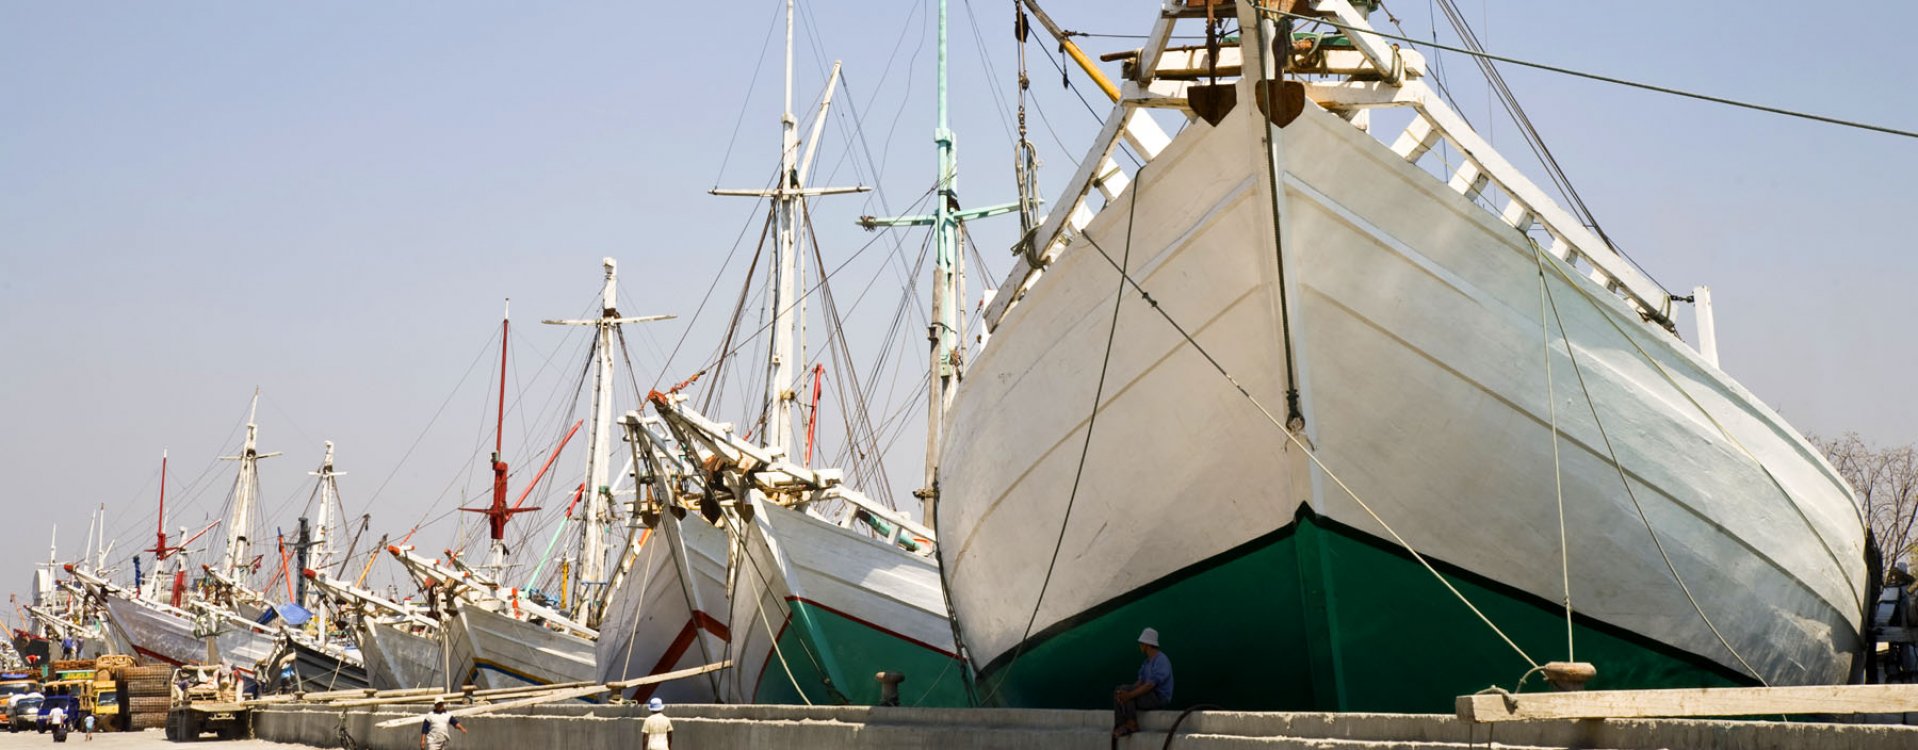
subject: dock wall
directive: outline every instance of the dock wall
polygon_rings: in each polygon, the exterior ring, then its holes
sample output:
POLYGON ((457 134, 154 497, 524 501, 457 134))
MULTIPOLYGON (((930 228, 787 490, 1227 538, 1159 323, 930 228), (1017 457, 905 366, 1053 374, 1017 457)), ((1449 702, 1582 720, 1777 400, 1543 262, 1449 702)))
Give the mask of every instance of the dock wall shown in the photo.
MULTIPOLYGON (((1885 725, 1683 720, 1638 720, 1519 722, 1471 726, 1447 715, 1204 712, 1187 717, 1171 746, 1183 750, 1351 750, 1385 748, 1531 747, 1648 750, 1663 748, 1710 748, 1720 750, 1907 750, 1918 746, 1918 727, 1885 725)), ((675 748, 774 748, 808 750, 1109 750, 1110 714, 1096 711, 684 705, 667 710, 675 725, 675 748)), ((642 746, 643 707, 630 705, 546 705, 462 720, 471 733, 454 740, 457 750, 627 750, 642 746)), ((377 722, 423 713, 424 707, 335 710, 314 707, 282 707, 255 711, 254 730, 259 739, 336 748, 341 726, 359 747, 412 748, 418 746, 418 725, 376 730, 377 722)), ((1176 714, 1161 711, 1143 716, 1143 732, 1119 743, 1120 750, 1161 749, 1176 714)))

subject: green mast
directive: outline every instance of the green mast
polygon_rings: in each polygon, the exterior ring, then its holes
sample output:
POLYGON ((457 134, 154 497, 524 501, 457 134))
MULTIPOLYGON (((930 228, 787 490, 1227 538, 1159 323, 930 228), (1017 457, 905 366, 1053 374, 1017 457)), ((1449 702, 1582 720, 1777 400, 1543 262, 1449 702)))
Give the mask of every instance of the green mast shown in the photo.
POLYGON ((947 0, 938 0, 936 115, 935 140, 938 162, 934 213, 927 215, 879 218, 862 216, 858 224, 869 229, 884 226, 932 226, 933 232, 932 250, 934 254, 931 313, 928 335, 930 346, 925 485, 914 493, 922 500, 922 519, 927 526, 934 525, 937 496, 937 462, 945 420, 945 413, 961 375, 959 352, 963 346, 959 303, 963 294, 961 241, 965 221, 1015 211, 1020 204, 1012 203, 961 211, 957 197, 957 172, 955 138, 949 127, 947 96, 948 88, 948 33, 947 0))

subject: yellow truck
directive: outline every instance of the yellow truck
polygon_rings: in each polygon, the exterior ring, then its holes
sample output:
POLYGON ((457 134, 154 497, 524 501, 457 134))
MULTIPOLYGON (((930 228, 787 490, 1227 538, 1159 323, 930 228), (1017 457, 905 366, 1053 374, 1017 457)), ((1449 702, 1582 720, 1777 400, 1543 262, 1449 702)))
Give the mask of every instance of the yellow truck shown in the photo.
POLYGON ((96 729, 100 731, 126 730, 126 714, 123 708, 125 702, 122 688, 125 669, 135 666, 135 661, 132 657, 123 655, 103 655, 95 660, 93 695, 95 703, 94 713, 97 718, 96 729))

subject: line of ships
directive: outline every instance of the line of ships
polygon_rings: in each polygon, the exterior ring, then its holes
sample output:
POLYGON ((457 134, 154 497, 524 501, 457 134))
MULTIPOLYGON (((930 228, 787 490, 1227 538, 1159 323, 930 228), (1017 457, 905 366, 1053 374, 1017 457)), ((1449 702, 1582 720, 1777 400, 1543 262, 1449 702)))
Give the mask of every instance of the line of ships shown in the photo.
MULTIPOLYGON (((505 542, 509 473, 496 445, 492 502, 483 513, 493 543, 482 557, 389 546, 421 592, 399 600, 361 587, 324 511, 300 551, 303 579, 256 588, 256 427, 249 419, 221 556, 200 561, 161 525, 150 571, 141 578, 107 572, 104 559, 52 565, 35 574, 41 634, 166 663, 218 661, 274 690, 606 682, 718 663, 730 666, 625 696, 671 702, 874 704, 883 700, 876 672, 900 673, 906 706, 1100 707, 1104 686, 1130 675, 1140 628, 1155 627, 1179 672, 1179 701, 1250 710, 1440 710, 1549 659, 1591 662, 1597 688, 1844 683, 1865 644, 1859 632, 1869 591, 1864 524, 1849 488, 1798 432, 1685 341, 1671 323, 1674 299, 1511 166, 1429 88, 1423 58, 1371 34, 1368 4, 1168 1, 1116 83, 1099 79, 1114 105, 1066 188, 1041 216, 1031 195, 1015 207, 965 210, 958 205, 951 133, 945 128, 944 2, 940 0, 940 180, 933 215, 866 222, 932 226, 933 341, 924 525, 794 454, 804 367, 799 243, 811 199, 846 190, 807 182, 831 83, 808 144, 791 112, 790 36, 781 166, 775 186, 764 190, 776 254, 766 266, 766 417, 750 431, 660 392, 616 415, 613 350, 621 324, 611 260, 596 328, 587 462, 558 593, 550 598, 521 587, 505 542), (978 300, 965 300, 961 222, 1017 207, 1029 218, 1014 270, 978 300), (1218 51, 1170 43, 1202 26, 1218 51)), ((334 496, 331 445, 319 470, 323 507, 334 496)))

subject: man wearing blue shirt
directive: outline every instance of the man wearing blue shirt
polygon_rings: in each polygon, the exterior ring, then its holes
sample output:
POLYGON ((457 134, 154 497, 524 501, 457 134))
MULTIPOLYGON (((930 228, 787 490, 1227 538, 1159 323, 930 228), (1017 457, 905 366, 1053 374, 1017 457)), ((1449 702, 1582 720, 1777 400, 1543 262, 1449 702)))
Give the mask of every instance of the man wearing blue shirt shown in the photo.
POLYGON ((1158 632, 1150 627, 1144 629, 1138 640, 1139 649, 1145 657, 1139 669, 1136 683, 1116 687, 1114 693, 1115 725, 1113 737, 1123 737, 1139 731, 1137 711, 1159 709, 1168 705, 1172 697, 1174 684, 1173 671, 1168 657, 1160 650, 1158 632))

